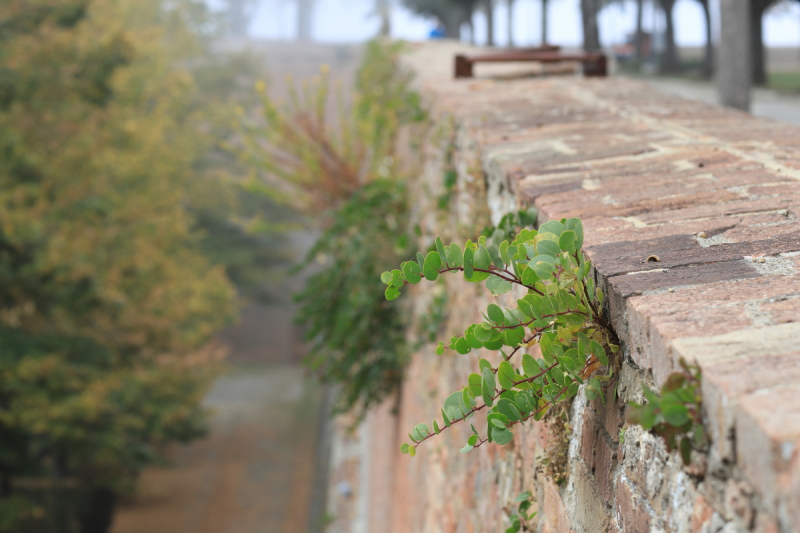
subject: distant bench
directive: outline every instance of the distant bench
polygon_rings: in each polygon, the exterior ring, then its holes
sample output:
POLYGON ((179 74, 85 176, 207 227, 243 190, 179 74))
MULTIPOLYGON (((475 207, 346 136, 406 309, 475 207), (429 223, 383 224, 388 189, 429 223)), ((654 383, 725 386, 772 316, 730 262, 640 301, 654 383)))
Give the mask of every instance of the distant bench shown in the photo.
POLYGON ((461 54, 455 56, 455 78, 473 78, 473 64, 480 62, 528 62, 551 63, 570 61, 577 61, 582 63, 584 77, 607 77, 607 56, 602 53, 561 53, 558 46, 546 46, 534 49, 528 49, 512 50, 490 54, 468 56, 461 54))

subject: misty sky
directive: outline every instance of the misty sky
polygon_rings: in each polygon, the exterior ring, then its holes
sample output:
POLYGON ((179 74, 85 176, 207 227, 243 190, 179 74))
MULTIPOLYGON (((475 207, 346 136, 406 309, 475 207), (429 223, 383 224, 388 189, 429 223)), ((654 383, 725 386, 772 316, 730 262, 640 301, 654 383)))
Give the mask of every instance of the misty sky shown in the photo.
MULTIPOLYGON (((329 42, 345 42, 362 41, 375 35, 378 28, 378 19, 371 15, 374 0, 317 0, 313 26, 314 40, 329 42)), ((276 39, 293 39, 295 34, 295 7, 292 0, 261 0, 261 5, 249 29, 253 37, 276 39)), ((579 0, 549 0, 550 42, 566 46, 581 45, 581 30, 579 14, 579 0)), ((765 18, 764 27, 765 40, 768 46, 800 46, 800 5, 793 3, 773 9, 765 18)), ((675 9, 677 43, 686 46, 702 45, 705 35, 702 11, 696 0, 677 0, 675 9)), ((600 18, 602 42, 606 45, 620 43, 634 27, 635 3, 631 0, 622 6, 614 5, 602 11, 600 18)), ((516 0, 514 11, 514 34, 518 44, 536 44, 540 42, 541 0, 516 0)), ((394 7, 393 12, 393 37, 413 40, 425 39, 433 22, 415 16, 402 7, 394 7)), ((504 44, 507 33, 506 1, 500 0, 496 12, 495 29, 499 44, 504 44)), ((647 8, 645 14, 645 26, 648 31, 655 25, 663 30, 664 25, 663 16, 654 17, 652 8, 647 8)), ((480 44, 485 38, 485 27, 481 18, 476 16, 476 36, 480 44)))

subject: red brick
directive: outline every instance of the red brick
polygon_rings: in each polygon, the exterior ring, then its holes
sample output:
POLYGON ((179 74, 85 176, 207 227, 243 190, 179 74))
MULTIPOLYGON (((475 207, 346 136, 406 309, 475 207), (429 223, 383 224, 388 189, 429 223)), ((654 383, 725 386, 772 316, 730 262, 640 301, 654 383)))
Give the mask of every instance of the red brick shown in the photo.
POLYGON ((618 514, 620 524, 624 531, 629 532, 647 532, 651 531, 651 516, 647 509, 643 499, 637 492, 635 488, 631 486, 627 480, 621 479, 617 486, 616 511, 618 514))
POLYGON ((790 466, 800 435, 800 387, 796 383, 792 386, 770 390, 766 392, 758 391, 741 397, 736 411, 735 420, 736 449, 737 461, 747 478, 760 493, 768 509, 775 509, 783 493, 791 489, 783 483, 779 483, 782 479, 782 474, 790 472, 790 466))
POLYGON ((710 505, 704 496, 699 495, 695 501, 695 503, 692 515, 691 528, 692 533, 705 533, 704 526, 708 524, 715 510, 710 505))
POLYGON ((545 520, 551 529, 553 533, 569 533, 571 528, 566 509, 556 486, 552 483, 548 481, 544 481, 544 508, 545 520))
POLYGON ((720 457, 733 459, 733 446, 729 438, 734 425, 734 414, 738 399, 744 395, 760 390, 767 390, 786 382, 800 382, 800 352, 793 354, 741 359, 704 366, 702 388, 704 407, 708 422, 707 429, 720 457))

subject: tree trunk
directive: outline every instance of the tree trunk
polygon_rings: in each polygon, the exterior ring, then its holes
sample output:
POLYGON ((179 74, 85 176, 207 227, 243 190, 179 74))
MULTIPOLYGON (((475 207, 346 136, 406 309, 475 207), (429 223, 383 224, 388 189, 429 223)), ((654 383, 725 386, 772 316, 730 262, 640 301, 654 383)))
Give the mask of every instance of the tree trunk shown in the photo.
MULTIPOLYGON (((475 44, 476 46, 475 27, 474 22, 472 16, 470 16, 470 17, 466 22, 469 28, 470 32, 470 44, 474 46, 475 44)), ((464 22, 460 22, 459 25, 459 29, 461 25, 464 22)))
POLYGON ((508 35, 508 39, 507 43, 509 47, 514 47, 513 28, 513 10, 514 0, 507 0, 508 9, 507 14, 508 35))
POLYGON ((248 5, 248 0, 228 0, 228 15, 230 27, 230 34, 234 37, 247 37, 249 22, 250 21, 248 5))
POLYGON ((661 62, 660 69, 662 73, 672 73, 680 71, 680 62, 678 56, 675 40, 674 28, 673 9, 675 0, 658 0, 664 12, 666 21, 665 44, 666 45, 661 62))
POLYGON ((79 517, 80 529, 80 533, 106 533, 110 530, 117 499, 117 494, 112 490, 108 488, 93 488, 89 490, 87 500, 84 508, 79 517))
POLYGON ((767 78, 766 73, 765 48, 763 42, 763 16, 765 11, 775 0, 751 0, 750 24, 751 30, 750 34, 752 77, 753 84, 761 86, 766 85, 767 78))
POLYGON ((495 46, 494 31, 494 4, 493 0, 485 0, 485 7, 487 30, 487 46, 495 46))
POLYGON ((716 74, 716 82, 720 101, 722 105, 748 111, 750 103, 750 89, 752 74, 752 66, 750 60, 752 48, 749 42, 752 26, 750 20, 751 10, 747 4, 741 0, 720 0, 720 41, 717 49, 716 74))
POLYGON ((713 75, 713 59, 714 53, 713 48, 712 33, 711 20, 709 6, 709 0, 699 0, 704 12, 705 20, 706 41, 705 50, 705 56, 703 66, 703 76, 710 79, 713 75))
POLYGON ((386 38, 390 37, 391 33, 391 7, 388 0, 376 0, 376 11, 380 18, 381 23, 379 30, 379 36, 386 38))
POLYGON ((581 8, 583 32, 583 47, 586 52, 591 52, 600 50, 600 42, 599 29, 597 21, 598 5, 599 0, 581 0, 581 8))
POLYGON ((297 26, 297 39, 304 42, 312 40, 312 17, 314 0, 297 0, 298 9, 297 26))
POLYGON ((442 24, 444 25, 446 37, 448 38, 460 40, 461 38, 461 30, 462 18, 454 13, 449 13, 441 19, 442 24))
POLYGON ((635 55, 636 59, 639 63, 643 61, 643 14, 643 6, 644 0, 637 0, 636 26, 635 41, 635 55))
POLYGON ((546 45, 548 42, 548 5, 548 0, 541 0, 542 14, 541 25, 542 45, 546 45))

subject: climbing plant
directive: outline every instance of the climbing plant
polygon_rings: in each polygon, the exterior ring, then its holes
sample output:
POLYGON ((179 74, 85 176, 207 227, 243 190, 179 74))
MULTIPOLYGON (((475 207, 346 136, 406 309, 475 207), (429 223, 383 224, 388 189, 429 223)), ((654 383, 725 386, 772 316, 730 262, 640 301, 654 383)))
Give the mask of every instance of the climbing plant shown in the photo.
POLYGON ((614 368, 608 358, 618 351, 615 334, 602 314, 603 292, 590 276, 591 263, 581 250, 584 238, 582 223, 578 218, 548 221, 535 230, 523 226, 532 222, 530 213, 506 217, 491 234, 481 236, 477 242, 467 241, 463 246, 453 243, 447 246, 437 237, 434 250, 425 255, 418 253, 416 259, 402 263, 399 268, 382 274, 387 300, 397 299, 406 285, 436 280, 440 275, 459 272, 468 282, 483 283, 492 295, 497 296, 517 290, 517 307, 505 308, 493 303, 483 312, 484 321, 469 326, 462 336, 454 336, 446 343, 440 342, 436 350, 439 356, 449 349, 463 355, 482 348, 498 352, 498 364, 482 358, 464 386, 447 397, 441 409, 441 421, 434 419, 431 425, 418 423, 409 434, 410 442, 401 445, 401 452, 415 456, 418 445, 453 425, 471 419, 478 411, 487 410, 486 427, 482 433, 471 424, 472 432, 461 452, 466 453, 487 443, 505 445, 513 439, 512 428, 529 420, 540 420, 557 402, 574 397, 583 383, 589 400, 602 395, 603 384, 612 378, 614 368))
POLYGON ((637 424, 663 438, 669 451, 679 448, 684 464, 690 464, 692 447, 703 448, 706 443, 706 436, 702 421, 702 399, 700 391, 701 372, 698 366, 688 364, 682 357, 679 363, 682 370, 670 375, 658 393, 645 386, 644 393, 647 401, 645 405, 631 404, 625 417, 628 423, 637 424))

